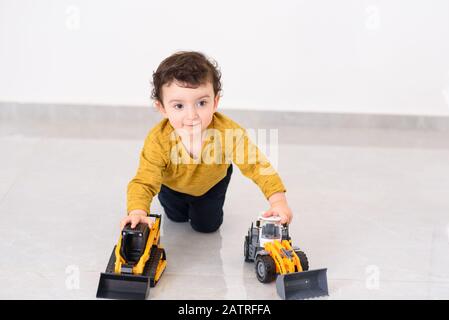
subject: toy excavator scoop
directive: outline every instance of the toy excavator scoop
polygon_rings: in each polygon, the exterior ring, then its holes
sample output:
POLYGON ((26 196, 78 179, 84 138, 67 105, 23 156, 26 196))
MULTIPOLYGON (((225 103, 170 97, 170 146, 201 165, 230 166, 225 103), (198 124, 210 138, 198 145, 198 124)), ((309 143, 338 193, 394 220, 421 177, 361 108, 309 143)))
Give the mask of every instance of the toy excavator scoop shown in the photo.
POLYGON ((309 263, 306 255, 299 247, 292 247, 287 224, 281 226, 279 217, 271 217, 267 218, 261 217, 256 222, 256 227, 252 224, 245 239, 244 250, 245 261, 250 262, 255 261, 256 278, 263 283, 268 283, 276 279, 276 285, 277 291, 280 297, 287 300, 312 298, 328 295, 327 278, 327 269, 323 269, 309 270, 309 263))
POLYGON ((146 299, 149 294, 149 288, 155 286, 166 267, 166 256, 165 251, 159 244, 161 216, 150 214, 150 217, 155 217, 155 221, 150 229, 148 225, 143 223, 137 225, 133 230, 130 224, 126 225, 122 231, 117 245, 114 248, 105 272, 101 273, 96 298, 123 299, 146 299))
POLYGON ((287 300, 293 300, 306 299, 315 297, 326 296, 328 295, 327 277, 327 269, 317 269, 315 270, 305 271, 286 274, 279 274, 276 279, 276 286, 277 292, 282 299, 287 300))

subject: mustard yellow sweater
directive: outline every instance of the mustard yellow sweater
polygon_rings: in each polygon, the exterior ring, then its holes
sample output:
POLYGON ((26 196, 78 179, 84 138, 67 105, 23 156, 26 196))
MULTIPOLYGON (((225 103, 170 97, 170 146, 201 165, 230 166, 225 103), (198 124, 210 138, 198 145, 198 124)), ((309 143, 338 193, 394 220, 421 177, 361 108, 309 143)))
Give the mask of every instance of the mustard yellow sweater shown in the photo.
POLYGON ((205 139, 202 145, 201 154, 202 156, 196 159, 191 156, 182 143, 181 139, 167 119, 164 119, 151 129, 145 140, 143 148, 140 154, 140 163, 135 177, 129 182, 127 190, 127 210, 143 209, 148 213, 153 197, 160 191, 161 183, 176 191, 195 196, 199 196, 204 194, 226 176, 227 170, 231 162, 237 165, 243 174, 257 184, 267 199, 276 192, 285 192, 286 190, 279 176, 262 152, 250 140, 245 129, 232 120, 221 113, 215 112, 211 123, 205 132, 205 139))

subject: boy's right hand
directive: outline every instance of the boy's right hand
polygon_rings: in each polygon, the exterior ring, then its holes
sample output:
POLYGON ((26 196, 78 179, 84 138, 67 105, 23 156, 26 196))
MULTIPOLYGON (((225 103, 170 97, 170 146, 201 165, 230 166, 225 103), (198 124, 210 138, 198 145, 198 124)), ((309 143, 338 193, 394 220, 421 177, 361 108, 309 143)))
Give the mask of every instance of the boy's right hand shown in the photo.
POLYGON ((135 228, 139 223, 147 223, 151 229, 151 227, 156 219, 153 217, 148 217, 146 211, 138 209, 137 210, 133 210, 129 212, 128 216, 127 217, 123 218, 120 224, 120 230, 124 230, 122 229, 129 223, 131 223, 131 228, 135 228))

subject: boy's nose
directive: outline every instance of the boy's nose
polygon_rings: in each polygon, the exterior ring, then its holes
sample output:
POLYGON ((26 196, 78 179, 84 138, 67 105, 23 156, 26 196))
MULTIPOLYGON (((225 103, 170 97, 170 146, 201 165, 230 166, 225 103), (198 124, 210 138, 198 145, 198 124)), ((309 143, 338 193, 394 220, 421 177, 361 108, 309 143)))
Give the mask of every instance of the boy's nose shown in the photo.
POLYGON ((195 107, 189 107, 188 109, 188 113, 187 115, 189 120, 194 120, 198 118, 198 114, 195 107))

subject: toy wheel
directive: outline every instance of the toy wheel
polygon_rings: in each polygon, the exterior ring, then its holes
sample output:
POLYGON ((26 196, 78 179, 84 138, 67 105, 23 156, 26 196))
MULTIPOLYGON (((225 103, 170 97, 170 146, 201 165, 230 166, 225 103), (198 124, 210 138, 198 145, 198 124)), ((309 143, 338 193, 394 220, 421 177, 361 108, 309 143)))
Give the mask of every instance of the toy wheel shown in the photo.
POLYGON ((303 270, 303 271, 307 271, 309 268, 309 264, 308 259, 306 255, 303 251, 299 250, 295 250, 295 252, 297 255, 300 261, 301 266, 303 270))
POLYGON ((250 258, 249 257, 249 247, 248 236, 245 236, 244 249, 244 254, 245 262, 251 262, 250 258))
POLYGON ((263 283, 267 283, 272 281, 274 280, 276 275, 275 270, 276 270, 274 260, 269 256, 267 255, 257 256, 255 267, 256 271, 256 275, 259 281, 263 283))

